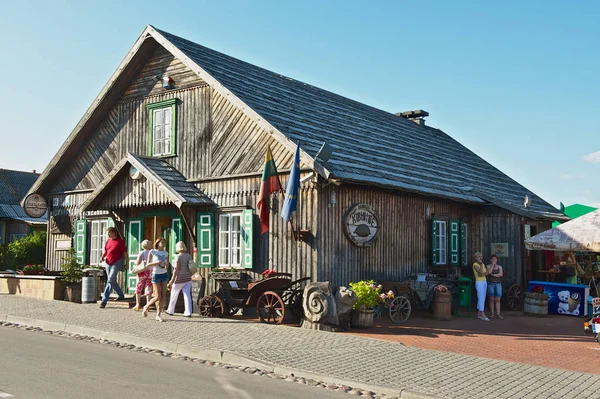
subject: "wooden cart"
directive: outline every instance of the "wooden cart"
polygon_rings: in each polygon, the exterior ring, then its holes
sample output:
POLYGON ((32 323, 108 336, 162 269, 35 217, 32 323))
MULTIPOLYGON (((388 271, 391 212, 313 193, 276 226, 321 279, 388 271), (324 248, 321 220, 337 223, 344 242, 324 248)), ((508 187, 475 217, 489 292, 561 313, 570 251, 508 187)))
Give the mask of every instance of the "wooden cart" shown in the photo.
POLYGON ((310 280, 310 276, 292 281, 290 273, 276 273, 256 281, 249 280, 245 273, 230 274, 222 273, 215 273, 210 276, 219 283, 219 288, 215 293, 202 297, 199 302, 199 312, 201 316, 212 317, 222 317, 228 315, 234 315, 241 309, 249 307, 255 307, 261 322, 279 324, 283 323, 286 313, 286 308, 296 319, 302 315, 302 296, 305 283, 310 280))

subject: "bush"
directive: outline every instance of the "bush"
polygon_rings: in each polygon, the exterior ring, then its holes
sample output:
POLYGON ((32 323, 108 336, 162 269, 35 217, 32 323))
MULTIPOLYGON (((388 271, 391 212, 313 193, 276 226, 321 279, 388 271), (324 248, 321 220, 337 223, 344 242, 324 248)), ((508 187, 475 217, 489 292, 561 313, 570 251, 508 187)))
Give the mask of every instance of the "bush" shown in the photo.
POLYGON ((80 283, 83 275, 83 265, 79 264, 75 255, 75 252, 73 248, 71 248, 67 256, 62 258, 63 261, 62 266, 62 271, 59 273, 63 276, 66 283, 80 283))
POLYGON ((46 256, 46 241, 47 235, 45 231, 34 231, 33 233, 3 246, 0 250, 0 270, 13 269, 18 269, 27 264, 45 264, 46 256))

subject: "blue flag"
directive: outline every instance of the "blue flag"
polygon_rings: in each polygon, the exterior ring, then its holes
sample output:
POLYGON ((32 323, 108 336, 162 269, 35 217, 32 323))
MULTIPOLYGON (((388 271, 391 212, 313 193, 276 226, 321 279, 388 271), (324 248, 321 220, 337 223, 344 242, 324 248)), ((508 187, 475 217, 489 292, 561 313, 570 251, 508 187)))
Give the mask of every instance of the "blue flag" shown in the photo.
POLYGON ((293 164, 288 182, 286 188, 284 204, 283 204, 281 216, 287 222, 290 220, 292 212, 296 211, 297 207, 297 203, 299 191, 300 181, 300 159, 299 146, 297 146, 293 164))

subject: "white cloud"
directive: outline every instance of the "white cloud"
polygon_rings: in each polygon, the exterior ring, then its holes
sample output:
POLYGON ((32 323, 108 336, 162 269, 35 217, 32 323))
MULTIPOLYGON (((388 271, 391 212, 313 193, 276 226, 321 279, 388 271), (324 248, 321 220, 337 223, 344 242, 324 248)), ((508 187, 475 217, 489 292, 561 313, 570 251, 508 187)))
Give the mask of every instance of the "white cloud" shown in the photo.
POLYGON ((578 180, 583 180, 585 179, 585 175, 581 174, 582 175, 576 175, 564 174, 564 173, 559 176, 561 180, 569 181, 578 180))
POLYGON ((583 160, 587 161, 585 162, 596 163, 600 163, 600 151, 597 151, 583 156, 583 160))

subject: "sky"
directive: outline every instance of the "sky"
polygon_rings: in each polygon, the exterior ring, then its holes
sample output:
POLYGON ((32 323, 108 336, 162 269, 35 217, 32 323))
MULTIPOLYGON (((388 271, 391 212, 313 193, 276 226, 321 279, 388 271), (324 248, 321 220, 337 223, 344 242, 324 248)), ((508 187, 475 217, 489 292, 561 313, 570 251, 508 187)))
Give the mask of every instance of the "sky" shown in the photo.
POLYGON ((148 24, 272 71, 303 81, 389 112, 423 109, 430 113, 426 124, 439 128, 521 184, 555 206, 578 203, 600 208, 600 1, 507 1, 497 2, 467 1, 261 1, 111 1, 0 1, 4 15, 0 29, 1 57, 0 68, 0 138, 0 168, 42 172, 148 24))

